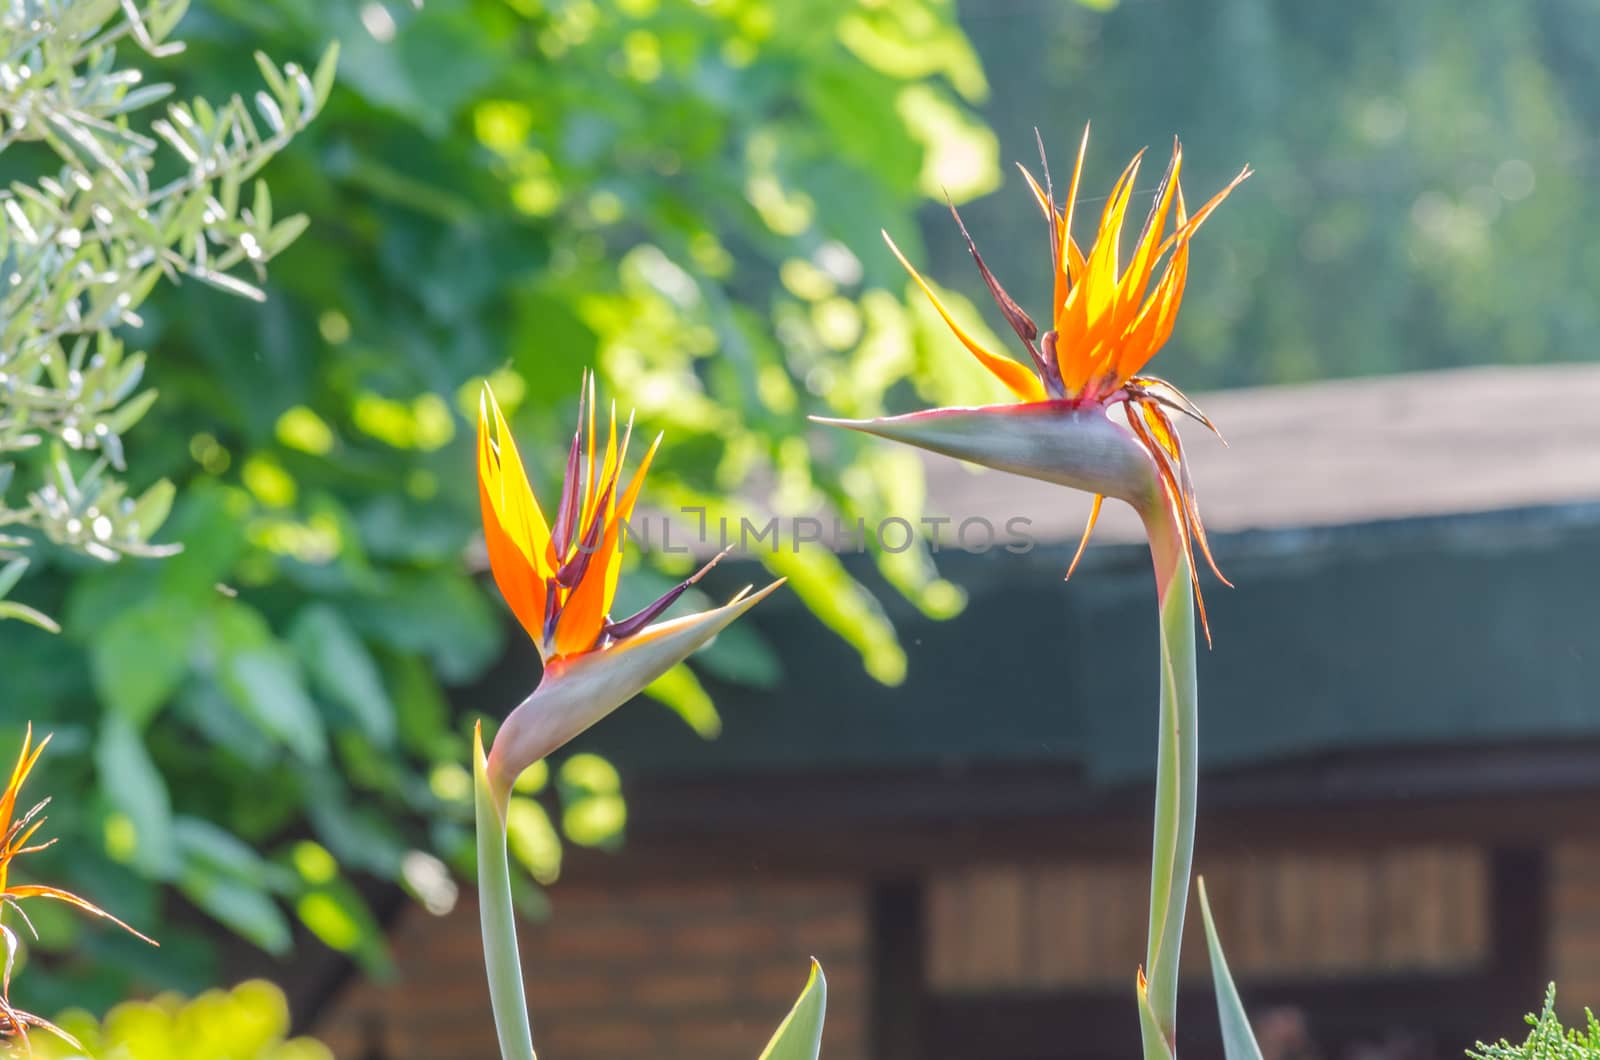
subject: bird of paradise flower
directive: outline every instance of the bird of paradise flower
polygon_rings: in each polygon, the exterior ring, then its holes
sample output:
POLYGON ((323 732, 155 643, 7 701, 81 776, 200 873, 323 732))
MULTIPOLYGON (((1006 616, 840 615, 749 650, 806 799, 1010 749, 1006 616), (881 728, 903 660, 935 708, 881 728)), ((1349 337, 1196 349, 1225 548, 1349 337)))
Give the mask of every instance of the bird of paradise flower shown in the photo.
POLYGON ((50 848, 56 840, 36 838, 46 819, 44 812, 50 801, 47 797, 19 815, 17 811, 21 789, 52 737, 48 734, 34 746, 31 722, 25 732, 21 751, 4 790, 0 792, 0 934, 5 950, 3 971, 0 975, 0 1040, 11 1038, 26 1041, 29 1027, 43 1029, 78 1047, 72 1037, 50 1021, 14 1007, 9 1000, 12 972, 21 940, 15 931, 3 923, 4 912, 12 911, 32 935, 38 937, 21 903, 33 899, 49 899, 63 902, 95 917, 105 919, 153 946, 158 944, 97 905, 60 887, 34 883, 21 884, 10 881, 10 872, 15 859, 50 848))
MULTIPOLYGON (((1085 129, 1064 206, 1057 208, 1047 164, 1043 188, 1025 167, 1018 166, 1047 222, 1052 275, 1051 327, 1042 334, 1033 320, 1005 291, 983 259, 953 204, 951 210, 988 290, 1031 357, 1032 367, 986 349, 956 322, 930 286, 886 234, 885 241, 966 349, 1015 395, 1022 405, 1060 411, 1123 408, 1128 426, 1152 459, 1165 496, 1175 509, 1178 530, 1191 557, 1197 543, 1216 577, 1227 584, 1212 556, 1172 412, 1187 415, 1217 434, 1216 427, 1179 389, 1164 380, 1140 373, 1171 336, 1187 280, 1191 238, 1234 188, 1252 174, 1247 166, 1191 216, 1181 187, 1182 147, 1177 143, 1126 266, 1118 269, 1122 231, 1144 153, 1136 155, 1111 189, 1087 255, 1071 234, 1088 140, 1085 129), (1166 233, 1169 216, 1175 217, 1174 229, 1166 233)), ((1085 551, 1108 491, 1095 489, 1089 521, 1068 570, 1069 579, 1085 551)), ((1192 580, 1203 627, 1210 632, 1198 580, 1192 580)))
MULTIPOLYGON (((1175 1054, 1178 961, 1192 864, 1198 754, 1194 616, 1197 608, 1209 642, 1210 634, 1194 561, 1196 546, 1216 571, 1173 414, 1188 416, 1215 432, 1212 422, 1171 383, 1141 373, 1172 334, 1188 273, 1191 238, 1217 207, 1252 172, 1247 167, 1191 216, 1179 180, 1183 154, 1178 141, 1130 257, 1122 262, 1121 236, 1144 152, 1134 158, 1114 184, 1086 252, 1071 234, 1088 140, 1085 129, 1065 204, 1057 205, 1047 168, 1043 186, 1023 169, 1028 186, 1047 223, 1052 277, 1049 328, 1043 331, 1003 289, 955 214, 984 282, 1029 356, 1032 367, 985 348, 957 323, 928 284, 889 239, 890 247, 968 351, 1017 397, 1016 404, 935 409, 899 416, 859 421, 819 420, 1006 471, 1083 490, 1094 496, 1088 525, 1067 572, 1076 569, 1106 496, 1128 502, 1144 523, 1155 567, 1161 634, 1161 699, 1148 945, 1136 982, 1146 1060, 1167 1060, 1175 1054)), ((1202 882, 1199 892, 1211 951, 1230 1060, 1254 1049, 1213 930, 1202 882)))
POLYGON ((619 489, 632 433, 631 418, 619 442, 615 409, 611 412, 603 452, 598 445, 593 377, 580 390, 578 426, 569 449, 562 492, 553 519, 547 520, 532 490, 506 419, 487 386, 481 398, 478 436, 478 475, 485 536, 492 574, 513 613, 533 641, 545 665, 538 687, 503 721, 486 756, 478 733, 474 759, 481 919, 492 1004, 503 1055, 518 1060, 534 1060, 520 971, 506 855, 506 810, 511 788, 520 773, 626 702, 775 590, 781 580, 753 593, 748 587, 722 607, 665 621, 655 621, 716 563, 718 557, 636 614, 616 621, 609 614, 619 580, 622 536, 661 438, 654 440, 627 485, 619 489))

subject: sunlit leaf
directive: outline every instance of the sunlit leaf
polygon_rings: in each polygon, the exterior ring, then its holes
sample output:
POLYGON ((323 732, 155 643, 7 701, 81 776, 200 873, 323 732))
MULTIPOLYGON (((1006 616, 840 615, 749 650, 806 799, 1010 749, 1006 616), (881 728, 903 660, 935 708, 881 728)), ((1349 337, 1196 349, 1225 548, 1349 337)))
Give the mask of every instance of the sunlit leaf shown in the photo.
POLYGON ((809 979, 795 1004, 760 1055, 760 1060, 816 1060, 820 1055, 826 1006, 827 988, 821 965, 813 959, 809 979))
POLYGON ((1262 1055, 1225 958, 1208 901, 1203 878, 1198 881, 1198 892, 1209 952, 1226 1060, 1262 1060, 1262 1055))
POLYGON ((179 862, 169 794, 165 782, 151 759, 141 736, 131 721, 114 713, 106 717, 101 725, 95 749, 95 759, 103 791, 116 794, 113 809, 127 818, 133 826, 133 842, 127 852, 132 863, 142 871, 157 878, 168 879, 177 871, 179 862))
POLYGON ((314 605, 303 610, 291 626, 290 640, 319 690, 345 708, 377 746, 386 748, 394 742, 396 725, 395 713, 377 667, 365 646, 336 610, 324 605, 314 605))

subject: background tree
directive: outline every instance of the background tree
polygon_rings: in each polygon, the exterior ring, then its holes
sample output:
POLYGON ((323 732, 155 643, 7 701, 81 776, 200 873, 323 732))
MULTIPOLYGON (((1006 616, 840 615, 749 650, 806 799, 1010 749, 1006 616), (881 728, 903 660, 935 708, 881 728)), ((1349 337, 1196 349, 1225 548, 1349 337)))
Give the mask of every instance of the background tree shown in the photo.
MULTIPOLYGON (((472 567, 477 512, 468 426, 479 380, 490 377, 516 425, 534 475, 558 475, 581 369, 597 367, 603 392, 667 437, 652 474, 657 505, 708 504, 740 487, 749 518, 834 505, 846 515, 917 510, 917 464, 870 447, 808 448, 803 416, 824 408, 874 412, 905 382, 939 396, 971 391, 954 349, 919 342, 926 320, 902 305, 903 278, 874 235, 943 187, 962 199, 995 185, 994 141, 965 109, 986 84, 947 4, 910 0, 881 4, 480 2, 420 7, 285 1, 208 3, 182 25, 191 51, 160 69, 185 91, 215 96, 240 88, 239 55, 259 46, 284 55, 315 54, 336 39, 344 56, 322 116, 273 166, 273 202, 312 217, 312 230, 277 262, 260 304, 209 297, 190 284, 154 292, 129 338, 155 350, 147 373, 162 399, 127 439, 135 485, 169 478, 179 496, 161 540, 185 546, 164 560, 82 570, 66 559, 25 583, 31 603, 62 616, 63 636, 8 631, 0 652, 11 698, 59 736, 49 786, 84 793, 53 819, 73 855, 51 869, 89 895, 117 893, 119 911, 164 939, 159 955, 41 923, 41 948, 60 955, 27 977, 30 1003, 49 1011, 54 991, 104 1003, 138 983, 195 989, 216 978, 215 951, 202 934, 170 928, 196 908, 278 956, 307 933, 381 971, 383 947, 359 884, 395 880, 431 906, 454 900, 448 867, 470 872, 465 731, 445 697, 502 655, 508 616, 472 567)), ((615 770, 591 753, 525 779, 511 847, 535 881, 556 877, 562 841, 615 842, 626 815, 615 770)), ((883 681, 898 681, 906 660, 875 599, 824 549, 782 550, 763 557, 883 681)), ((932 614, 952 614, 961 598, 916 552, 882 557, 886 576, 932 614)), ((733 634, 696 662, 728 679, 777 681, 772 657, 753 636, 733 634)), ((702 733, 716 732, 715 708, 686 667, 651 689, 702 733)), ((682 572, 655 553, 623 583, 645 596, 682 572)))

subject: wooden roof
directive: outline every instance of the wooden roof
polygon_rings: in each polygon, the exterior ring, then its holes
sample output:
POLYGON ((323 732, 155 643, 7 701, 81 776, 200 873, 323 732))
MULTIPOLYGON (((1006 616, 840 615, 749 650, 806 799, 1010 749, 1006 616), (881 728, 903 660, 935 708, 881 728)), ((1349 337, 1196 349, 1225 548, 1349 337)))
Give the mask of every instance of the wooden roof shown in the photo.
MULTIPOLYGON (((1481 368, 1249 389, 1193 395, 1227 439, 1227 448, 1193 424, 1182 429, 1207 527, 1219 532, 1292 529, 1600 501, 1600 364, 1481 368)), ((1015 513, 1029 517, 1039 540, 1076 540, 1088 512, 1088 498, 1046 483, 975 469, 931 454, 926 458, 929 511, 961 518, 979 514, 999 524, 1015 513)), ((1108 505, 1095 540, 1139 541, 1140 529, 1130 510, 1108 505)))

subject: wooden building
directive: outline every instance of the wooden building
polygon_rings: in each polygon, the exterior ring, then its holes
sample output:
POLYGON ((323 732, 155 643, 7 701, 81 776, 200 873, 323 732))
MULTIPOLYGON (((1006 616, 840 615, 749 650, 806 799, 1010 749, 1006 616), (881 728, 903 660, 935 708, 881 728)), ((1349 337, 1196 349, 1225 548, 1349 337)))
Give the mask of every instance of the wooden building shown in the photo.
MULTIPOLYGON (((1456 1057, 1477 1037, 1515 1036, 1553 977, 1567 1012, 1600 999, 1600 367, 1485 370, 1217 394, 1202 403, 1228 434, 1232 449, 1191 441, 1198 492, 1234 590, 1207 584, 1215 648, 1201 657, 1202 778, 1198 854, 1237 976, 1269 1057, 1456 1057)), ((1064 491, 931 459, 928 510, 956 518, 1028 516, 1041 545, 1028 554, 944 552, 940 568, 970 594, 966 612, 944 623, 889 604, 911 664, 904 685, 885 689, 795 601, 776 597, 751 616, 785 661, 785 681, 771 692, 717 688, 724 735, 702 742, 658 706, 630 705, 584 738, 622 768, 631 816, 622 853, 576 855, 550 893, 553 918, 525 929, 523 945, 540 1054, 552 1060, 750 1060, 805 980, 807 956, 821 957, 832 985, 824 1053, 829 1060, 1020 1060, 1135 1055, 1138 1031, 1132 984, 1143 947, 1156 693, 1154 616, 1148 563, 1130 521, 1112 520, 1069 587, 1060 582, 1087 506, 1064 491)), ((443 918, 407 907, 392 928, 400 980, 383 988, 352 980, 320 1007, 313 1029, 351 1058, 488 1060, 496 1055, 471 899, 443 918)), ((1180 1028, 1185 1056, 1220 1056, 1203 947, 1190 934, 1180 1028)))

